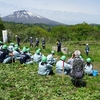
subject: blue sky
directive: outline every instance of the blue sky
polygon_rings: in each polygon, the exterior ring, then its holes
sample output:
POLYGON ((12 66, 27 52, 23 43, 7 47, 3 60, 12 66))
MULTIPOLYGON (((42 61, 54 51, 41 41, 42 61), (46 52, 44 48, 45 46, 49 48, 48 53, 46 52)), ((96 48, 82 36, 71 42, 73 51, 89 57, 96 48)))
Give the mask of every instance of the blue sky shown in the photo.
POLYGON ((100 24, 100 0, 0 0, 0 13, 1 17, 3 17, 8 15, 14 12, 14 11, 23 10, 27 10, 31 12, 42 16, 50 19, 56 21, 67 24, 75 24, 84 22, 84 21, 90 24, 91 23, 95 23, 100 24))

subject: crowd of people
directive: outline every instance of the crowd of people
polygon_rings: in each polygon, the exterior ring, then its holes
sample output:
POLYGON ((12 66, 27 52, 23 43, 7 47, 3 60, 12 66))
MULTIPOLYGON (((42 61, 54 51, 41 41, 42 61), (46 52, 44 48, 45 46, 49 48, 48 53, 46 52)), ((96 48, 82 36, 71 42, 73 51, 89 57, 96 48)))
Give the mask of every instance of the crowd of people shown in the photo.
MULTIPOLYGON (((39 47, 39 42, 40 42, 38 38, 37 37, 35 41, 34 42, 33 37, 30 37, 29 43, 30 41, 30 47, 39 47), (34 44, 34 45, 33 46, 33 44, 34 44)), ((43 37, 41 42, 42 44, 42 48, 45 49, 46 47, 45 48, 46 42, 44 38, 43 37)))
MULTIPOLYGON (((56 71, 54 72, 57 74, 62 74, 62 73, 66 75, 69 75, 72 80, 76 80, 75 71, 78 70, 76 73, 80 74, 81 73, 77 73, 81 70, 83 70, 83 77, 84 75, 85 74, 92 75, 93 68, 93 64, 91 62, 91 58, 89 58, 87 57, 86 61, 82 58, 81 53, 79 50, 74 50, 76 51, 72 53, 72 57, 66 60, 66 56, 65 55, 61 56, 61 58, 59 59, 54 57, 55 53, 56 52, 51 50, 50 54, 47 55, 47 57, 44 53, 43 55, 40 48, 37 49, 34 54, 31 54, 30 50, 31 49, 24 46, 21 50, 20 48, 20 44, 19 43, 15 44, 14 43, 10 43, 9 46, 8 46, 1 41, 0 42, 0 63, 2 63, 6 64, 18 61, 21 63, 19 64, 31 64, 36 63, 38 66, 38 74, 41 75, 49 75, 54 74, 53 67, 55 66, 56 71), (79 66, 76 66, 78 63, 79 66), (77 62, 77 63, 76 65, 76 60, 77 62)), ((33 47, 33 43, 32 38, 31 36, 30 45, 31 46, 33 47)), ((38 46, 39 41, 37 38, 36 41, 37 41, 35 46, 38 46)), ((61 43, 58 42, 60 42, 59 40, 56 44, 61 46, 61 43)), ((86 54, 88 57, 88 54, 89 50, 85 49, 86 50, 86 54)), ((59 47, 57 52, 61 51, 60 47, 59 47)), ((44 38, 43 40, 43 44, 44 44, 45 44, 44 42, 44 38)), ((44 45, 43 45, 43 49, 45 48, 44 45)), ((81 79, 84 77, 79 78, 81 79)), ((87 44, 86 45, 87 47, 87 44)), ((89 49, 89 46, 88 47, 89 49)))

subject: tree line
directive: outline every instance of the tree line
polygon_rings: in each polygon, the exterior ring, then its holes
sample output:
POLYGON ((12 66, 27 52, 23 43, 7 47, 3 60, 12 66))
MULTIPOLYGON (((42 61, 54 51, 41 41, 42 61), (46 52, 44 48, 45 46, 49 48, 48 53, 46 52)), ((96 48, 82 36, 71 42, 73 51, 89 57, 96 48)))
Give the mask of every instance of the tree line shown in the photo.
MULTIPOLYGON (((47 42, 52 43, 57 41, 58 39, 62 41, 99 41, 100 39, 99 34, 100 36, 100 25, 91 25, 84 22, 84 23, 73 25, 60 25, 56 26, 41 24, 24 24, 20 23, 6 22, 2 22, 0 19, 0 31, 1 33, 3 29, 7 29, 8 31, 9 41, 13 41, 16 39, 14 39, 16 34, 19 35, 22 40, 26 39, 24 38, 30 39, 28 38, 33 37, 35 39, 36 37, 40 38, 38 39, 45 38, 47 42)), ((1 34, 0 37, 1 38, 2 38, 1 34)))

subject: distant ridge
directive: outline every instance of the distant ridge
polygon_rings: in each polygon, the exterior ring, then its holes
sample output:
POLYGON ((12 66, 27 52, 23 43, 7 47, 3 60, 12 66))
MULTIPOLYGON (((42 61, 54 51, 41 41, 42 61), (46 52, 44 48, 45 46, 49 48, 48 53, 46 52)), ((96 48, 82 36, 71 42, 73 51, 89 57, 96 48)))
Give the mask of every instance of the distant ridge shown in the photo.
POLYGON ((18 10, 20 11, 16 11, 9 15, 4 17, 2 17, 2 21, 9 22, 21 23, 26 24, 43 24, 54 25, 58 25, 63 24, 46 18, 36 14, 30 12, 25 10, 18 10))

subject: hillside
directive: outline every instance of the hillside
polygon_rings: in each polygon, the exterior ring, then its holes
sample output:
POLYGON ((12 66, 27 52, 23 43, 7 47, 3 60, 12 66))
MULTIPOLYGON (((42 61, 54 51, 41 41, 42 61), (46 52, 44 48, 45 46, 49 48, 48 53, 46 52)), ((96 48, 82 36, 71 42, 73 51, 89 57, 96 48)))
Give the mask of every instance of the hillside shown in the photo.
MULTIPOLYGON (((53 70, 55 73, 55 75, 42 76, 37 74, 38 69, 38 65, 35 63, 32 65, 21 65, 18 60, 14 63, 10 64, 0 64, 0 81, 1 79, 0 86, 0 100, 99 100, 100 98, 100 75, 96 76, 91 76, 85 75, 84 80, 83 78, 84 84, 84 85, 80 87, 77 87, 73 85, 68 75, 64 75, 64 80, 62 80, 62 75, 57 75, 55 71, 55 65, 53 66, 53 70)), ((100 60, 99 53, 99 46, 97 45, 90 45, 90 51, 89 56, 92 60, 93 66, 94 64, 94 69, 98 69, 100 73, 100 66, 99 68, 100 63, 99 58, 100 60)), ((71 53, 73 50, 74 49, 79 49, 82 51, 82 55, 85 61, 86 57, 87 58, 84 51, 84 46, 82 45, 69 45, 69 47, 68 47, 71 53)), ((46 55, 48 55, 52 45, 49 45, 48 43, 46 50, 42 50, 42 53, 46 55)), ((58 61, 61 56, 62 55, 56 52, 55 51, 55 56, 58 56, 58 61)), ((31 48, 32 52, 30 53, 34 54, 35 53, 35 49, 31 48)), ((20 46, 21 50, 23 46, 29 46, 26 44, 20 46)), ((66 55, 67 59, 66 62, 68 59, 71 55, 66 55)))
POLYGON ((41 24, 54 25, 61 25, 62 23, 57 22, 46 18, 36 14, 30 12, 25 10, 18 10, 20 11, 16 11, 11 14, 4 17, 2 17, 2 21, 11 22, 19 23, 28 24, 40 24, 43 23, 41 24))

